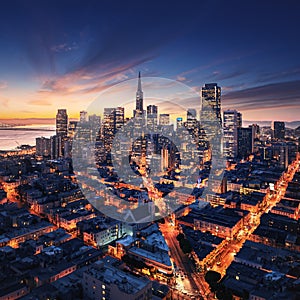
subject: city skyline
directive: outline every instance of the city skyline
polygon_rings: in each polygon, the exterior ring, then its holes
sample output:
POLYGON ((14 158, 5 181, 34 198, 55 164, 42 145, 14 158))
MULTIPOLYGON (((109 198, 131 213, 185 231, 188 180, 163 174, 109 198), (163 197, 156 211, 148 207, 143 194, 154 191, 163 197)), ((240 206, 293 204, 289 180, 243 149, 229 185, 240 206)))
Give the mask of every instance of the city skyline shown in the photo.
MULTIPOLYGON (((136 113, 151 114, 155 113, 157 118, 159 117, 168 116, 168 123, 175 125, 179 119, 185 118, 185 112, 192 111, 196 118, 200 117, 203 106, 202 101, 211 101, 211 108, 216 111, 216 116, 226 131, 226 114, 236 111, 240 116, 243 113, 235 108, 223 108, 222 92, 222 87, 218 86, 218 83, 204 83, 198 96, 192 89, 185 95, 181 95, 176 88, 169 93, 162 90, 167 86, 176 86, 176 81, 163 79, 160 83, 160 78, 150 77, 146 77, 147 81, 146 84, 148 91, 153 89, 151 96, 144 98, 142 87, 142 76, 140 70, 137 76, 137 84, 133 80, 126 80, 120 84, 124 88, 118 88, 118 84, 105 92, 98 97, 103 97, 104 103, 104 107, 96 97, 95 101, 96 105, 92 104, 87 108, 89 111, 85 110, 77 111, 75 117, 70 117, 68 110, 63 105, 57 109, 56 117, 44 118, 26 118, 0 119, 0 123, 5 127, 10 125, 14 126, 39 125, 49 125, 55 121, 62 114, 66 114, 70 121, 80 121, 87 120, 89 115, 93 115, 105 118, 105 110, 109 110, 113 109, 122 108, 124 117, 128 119, 134 117, 136 113), (127 102, 123 103, 116 102, 114 98, 120 98, 120 95, 124 95, 127 102), (135 100, 130 94, 134 88, 135 84, 137 85, 135 100), (106 103, 110 103, 109 107, 106 107, 106 103), (163 94, 160 97, 159 91, 163 94), (173 104, 177 106, 175 109, 173 104), (4 123, 7 119, 7 124, 4 123), (22 123, 17 123, 21 120, 22 123), (90 111, 92 108, 94 112, 90 111)), ((288 122, 273 119, 269 121, 263 120, 257 121, 257 125, 264 126, 268 126, 264 123, 270 122, 269 126, 273 129, 274 123, 288 123, 296 125, 299 121, 294 121, 288 122)), ((240 117, 240 127, 245 122, 244 126, 254 124, 257 120, 246 120, 240 117)), ((67 130, 69 120, 65 120, 63 127, 67 130)), ((56 131, 58 130, 56 121, 56 131)))
MULTIPOLYGON (((178 118, 184 117, 187 110, 191 109, 195 111, 195 116, 198 117, 202 109, 202 99, 209 99, 213 94, 214 98, 217 94, 218 101, 211 106, 218 109, 217 116, 221 124, 224 122, 224 113, 227 111, 233 111, 238 109, 224 106, 222 94, 222 87, 215 83, 204 83, 199 93, 194 92, 190 87, 186 86, 189 90, 186 95, 179 95, 178 90, 174 89, 165 93, 163 91, 164 88, 172 85, 176 86, 176 82, 168 79, 156 77, 146 77, 146 93, 150 91, 151 96, 144 97, 141 89, 142 81, 142 76, 140 70, 137 76, 137 84, 136 99, 142 99, 137 101, 131 94, 133 89, 135 89, 135 79, 131 80, 126 80, 115 85, 117 86, 106 90, 102 93, 94 100, 97 104, 96 115, 104 117, 107 107, 106 103, 110 103, 109 107, 124 107, 124 118, 130 118, 135 115, 135 111, 148 111, 148 107, 156 107, 158 116, 163 115, 168 115, 171 123, 175 125, 178 118), (123 96, 126 101, 122 103, 114 100, 119 98, 123 96), (103 96, 103 105, 99 101, 103 96), (160 98, 159 92, 162 92, 162 96, 160 98), (216 86, 217 90, 214 90, 216 86)), ((10 124, 14 126, 33 125, 47 125, 54 124, 56 119, 53 113, 52 117, 44 118, 0 118, 0 122, 10 124)), ((296 120, 288 122, 280 118, 272 118, 269 120, 245 120, 243 116, 243 121, 245 122, 245 126, 256 123, 262 126, 273 126, 273 122, 281 122, 293 124, 292 128, 297 126, 300 121, 296 120), (271 124, 267 125, 268 121, 271 124)), ((88 115, 87 110, 91 110, 94 104, 92 103, 88 107, 75 113, 76 114, 70 116, 69 109, 64 105, 60 105, 55 111, 68 111, 68 116, 71 121, 82 120, 82 113, 88 115)))
POLYGON ((215 84, 207 84, 201 89, 205 100, 201 122, 197 118, 195 109, 189 108, 185 111, 186 121, 178 117, 176 132, 170 123, 169 114, 158 114, 158 105, 148 105, 146 116, 141 76, 135 82, 135 97, 131 120, 124 120, 124 107, 104 108, 104 122, 99 126, 101 119, 91 111, 79 111, 79 121, 69 120, 67 109, 59 108, 56 115, 56 136, 36 138, 36 147, 21 145, 17 151, 1 151, 0 210, 2 236, 0 248, 8 260, 1 260, 1 267, 8 269, 7 279, 2 277, 2 292, 8 298, 18 299, 25 295, 30 298, 34 295, 62 295, 69 287, 62 282, 75 282, 82 295, 69 286, 80 299, 111 300, 130 297, 135 300, 166 299, 190 299, 209 300, 217 297, 221 300, 252 299, 266 295, 263 299, 298 299, 300 290, 294 290, 299 284, 299 179, 300 173, 299 130, 286 130, 284 122, 274 122, 272 128, 260 128, 256 124, 242 128, 242 114, 235 110, 225 110, 223 116, 224 138, 215 142, 225 141, 227 161, 222 162, 210 133, 218 134, 220 123, 221 87, 215 84), (26 272, 20 273, 20 257, 30 261, 40 261, 35 264, 21 264, 26 272), (207 119, 215 121, 216 127, 207 127, 213 131, 204 133, 207 119), (147 132, 143 125, 145 121, 155 130, 147 132), (127 122, 135 122, 127 128, 127 122), (157 293, 157 284, 162 291, 157 293), (167 210, 164 204, 171 204, 167 210), (259 254, 263 253, 264 261, 259 254))
POLYGON ((300 2, 289 0, 285 2, 200 0, 178 1, 15 0, 1 2, 0 25, 0 300, 20 299, 159 300, 295 300, 300 299, 300 66, 299 54, 300 2))
POLYGON ((31 1, 33 5, 23 5, 20 0, 17 5, 5 3, 0 19, 3 44, 0 55, 0 101, 2 108, 0 118, 50 118, 63 103, 68 110, 71 118, 77 117, 77 112, 83 110, 102 91, 124 80, 134 78, 140 69, 144 76, 163 77, 178 80, 193 88, 198 92, 205 83, 216 82, 223 88, 223 109, 236 109, 242 112, 245 120, 270 121, 275 119, 285 121, 294 121, 298 120, 299 104, 299 88, 300 74, 298 61, 299 45, 296 38, 299 20, 296 16, 298 3, 292 3, 293 9, 286 5, 272 4, 272 10, 266 2, 234 3, 234 11, 231 5, 217 1, 197 3, 193 1, 183 7, 174 4, 170 16, 168 3, 145 5, 147 16, 140 13, 141 7, 133 4, 130 10, 125 5, 120 3, 115 10, 110 4, 91 1, 87 5, 77 2, 70 5, 67 0, 57 5, 49 2, 42 6, 35 1, 31 1), (137 38, 144 40, 137 48, 136 43, 137 38), (214 22, 210 20, 212 14, 207 12, 213 12, 214 22), (159 20, 154 22, 154 15, 159 20))

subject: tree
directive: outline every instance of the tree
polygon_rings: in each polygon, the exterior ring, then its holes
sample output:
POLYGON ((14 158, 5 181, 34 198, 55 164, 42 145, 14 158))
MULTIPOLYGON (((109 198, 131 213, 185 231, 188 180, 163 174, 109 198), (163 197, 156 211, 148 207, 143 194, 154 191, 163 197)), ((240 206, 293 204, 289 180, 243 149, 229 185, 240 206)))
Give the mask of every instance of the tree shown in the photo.
POLYGON ((221 278, 221 274, 215 271, 208 271, 205 275, 205 279, 206 281, 209 285, 211 290, 214 291, 218 288, 217 287, 218 283, 221 278))
POLYGON ((184 234, 183 233, 179 233, 177 237, 175 238, 179 241, 183 239, 184 239, 184 234))
POLYGON ((233 299, 232 292, 230 290, 226 289, 226 287, 222 284, 220 284, 216 293, 217 298, 220 300, 231 300, 233 299))
POLYGON ((183 252, 184 253, 186 254, 191 252, 192 251, 192 247, 190 243, 187 239, 182 239, 179 241, 180 245, 180 246, 183 252))

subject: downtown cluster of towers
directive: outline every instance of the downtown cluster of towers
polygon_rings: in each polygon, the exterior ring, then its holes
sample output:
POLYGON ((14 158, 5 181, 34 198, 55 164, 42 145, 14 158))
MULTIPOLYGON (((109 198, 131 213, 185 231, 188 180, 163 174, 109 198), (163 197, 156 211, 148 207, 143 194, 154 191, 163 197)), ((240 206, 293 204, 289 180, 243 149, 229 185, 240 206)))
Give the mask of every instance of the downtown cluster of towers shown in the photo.
MULTIPOLYGON (((96 115, 90 115, 85 111, 80 111, 80 121, 68 121, 67 109, 58 109, 56 117, 56 134, 48 139, 43 137, 36 139, 36 150, 38 155, 55 159, 63 157, 67 158, 71 158, 72 141, 79 124, 81 129, 81 135, 86 139, 91 140, 94 136, 98 142, 98 146, 103 150, 98 152, 102 161, 108 159, 107 154, 110 150, 115 136, 118 130, 124 126, 129 119, 125 117, 125 111, 124 107, 117 107, 113 108, 104 108, 103 119, 101 124, 101 117, 96 115)), ((203 86, 201 90, 201 98, 209 104, 216 120, 218 120, 223 130, 223 154, 228 161, 234 161, 245 158, 253 152, 254 141, 259 129, 257 125, 253 125, 246 128, 242 128, 242 114, 235 110, 227 110, 223 111, 223 121, 221 115, 221 88, 215 83, 210 83, 203 86)), ((158 128, 162 128, 167 138, 171 138, 174 131, 174 126, 171 122, 169 113, 158 114, 158 105, 148 105, 144 111, 144 99, 141 79, 141 75, 139 72, 135 108, 133 114, 135 118, 144 117, 148 128, 155 133, 158 128)), ((176 119, 176 130, 180 132, 180 128, 184 128, 190 132, 194 138, 197 148, 207 152, 209 146, 205 137, 205 133, 200 123, 197 119, 197 113, 195 109, 187 109, 185 122, 181 116, 176 119)), ((154 142, 156 148, 155 152, 169 157, 164 164, 165 165, 175 161, 172 157, 172 149, 170 149, 170 144, 165 138, 157 136, 154 142)), ((274 132, 279 139, 284 133, 284 122, 274 122, 274 132)), ((204 155, 202 151, 199 163, 204 162, 210 159, 210 155, 204 155)), ((139 143, 137 142, 136 152, 140 151, 139 143)), ((140 140, 140 146, 143 144, 140 140)))
MULTIPOLYGON (((36 139, 36 150, 38 155, 55 159, 62 157, 69 158, 71 155, 72 141, 76 132, 80 127, 80 135, 86 139, 93 139, 95 136, 99 147, 103 149, 104 157, 110 150, 115 136, 118 130, 124 126, 129 120, 125 115, 125 111, 124 107, 117 107, 113 108, 104 108, 102 120, 100 116, 94 115, 90 115, 85 111, 80 111, 80 121, 68 121, 67 109, 58 109, 56 117, 56 134, 48 139, 43 137, 36 139)), ((158 128, 163 129, 159 132, 164 132, 166 137, 157 136, 155 143, 156 152, 160 153, 166 153, 166 148, 168 148, 169 156, 171 151, 170 146, 166 138, 171 138, 174 133, 174 124, 171 124, 171 118, 169 113, 164 113, 158 114, 158 105, 148 105, 144 111, 144 99, 142 87, 141 75, 139 72, 135 107, 133 114, 133 118, 144 118, 148 128, 155 133, 158 128)), ((204 133, 197 118, 197 113, 195 109, 187 109, 185 122, 181 116, 176 119, 176 130, 180 130, 180 128, 185 128, 194 136, 195 142, 200 148, 206 145, 203 138, 204 133)), ((211 84, 207 84, 203 87, 201 96, 211 105, 217 119, 222 123, 221 118, 221 88, 215 83, 211 84)), ((137 141, 136 150, 139 148, 139 141, 137 141)), ((172 161, 171 157, 168 161, 172 161)), ((104 160, 108 158, 103 157, 104 160)))

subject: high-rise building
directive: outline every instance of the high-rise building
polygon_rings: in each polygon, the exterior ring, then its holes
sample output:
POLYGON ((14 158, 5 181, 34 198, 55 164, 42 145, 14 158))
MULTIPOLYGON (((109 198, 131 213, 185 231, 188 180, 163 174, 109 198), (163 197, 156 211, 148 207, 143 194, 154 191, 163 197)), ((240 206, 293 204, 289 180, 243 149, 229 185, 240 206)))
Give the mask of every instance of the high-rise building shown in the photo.
POLYGON ((138 80, 138 85, 136 95, 136 109, 134 111, 134 116, 143 114, 143 94, 141 80, 141 74, 139 71, 138 80))
POLYGON ((220 124, 222 124, 221 115, 221 87, 218 86, 217 83, 208 83, 210 84, 205 84, 201 91, 202 105, 202 110, 204 114, 202 114, 202 118, 208 118, 205 120, 212 120, 212 118, 219 120, 220 124), (205 104, 209 104, 213 111, 214 115, 207 114, 208 112, 205 113, 205 104))
POLYGON ((238 128, 241 128, 242 122, 242 114, 239 112, 235 110, 225 110, 223 113, 223 138, 224 144, 223 148, 224 158, 225 156, 228 161, 233 161, 236 159, 238 152, 238 128))
POLYGON ((64 141, 64 146, 63 144, 64 150, 64 158, 72 158, 72 140, 70 139, 68 139, 64 141))
POLYGON ((273 126, 274 138, 279 140, 283 140, 285 137, 285 122, 278 121, 274 121, 273 124, 273 126))
POLYGON ((39 138, 36 138, 36 155, 40 156, 44 156, 46 157, 50 156, 51 152, 51 142, 50 138, 41 137, 37 137, 39 138))
POLYGON ((254 140, 259 137, 260 131, 259 125, 257 124, 253 124, 251 125, 253 129, 253 138, 254 140))
POLYGON ((170 125, 170 115, 168 114, 160 114, 159 117, 159 125, 170 125))
POLYGON ((104 138, 104 143, 106 151, 109 151, 111 147, 114 136, 115 131, 115 127, 114 114, 115 108, 104 108, 103 123, 101 128, 102 132, 103 140, 104 138))
POLYGON ((161 150, 161 171, 165 171, 169 166, 169 153, 167 148, 165 147, 164 146, 161 150))
POLYGON ((58 111, 56 115, 56 135, 60 135, 62 138, 66 138, 68 133, 68 119, 67 110, 65 109, 58 109, 58 111))
POLYGON ((124 108, 122 107, 118 107, 116 108, 104 108, 104 112, 102 128, 101 128, 105 146, 105 149, 108 151, 111 147, 114 137, 118 129, 120 129, 124 124, 124 108))
POLYGON ((197 114, 195 109, 193 109, 189 108, 187 111, 187 120, 188 121, 184 122, 184 126, 193 137, 194 139, 194 141, 197 145, 199 142, 199 129, 200 131, 199 123, 197 119, 197 114))
POLYGON ((90 126, 92 134, 93 140, 98 140, 100 136, 101 121, 101 117, 95 114, 88 116, 88 122, 90 126))
POLYGON ((84 123, 88 122, 88 113, 85 111, 80 111, 80 123, 84 123))
POLYGON ((148 105, 147 108, 147 125, 148 129, 154 132, 156 132, 157 128, 157 123, 158 111, 158 107, 155 105, 148 105))
POLYGON ((51 158, 55 159, 64 156, 64 144, 68 137, 68 119, 67 110, 65 109, 58 109, 56 116, 56 135, 52 137, 51 138, 51 158))
POLYGON ((64 140, 61 135, 55 135, 50 137, 51 149, 51 154, 50 152, 51 159, 56 159, 60 158, 64 156, 63 153, 63 148, 64 140))
POLYGON ((176 120, 176 127, 177 129, 182 128, 183 124, 183 118, 182 117, 178 117, 176 120))
POLYGON ((249 128, 242 128, 244 127, 238 128, 238 157, 242 159, 246 159, 251 153, 253 153, 254 140, 253 137, 253 130, 252 126, 247 127, 249 128))
POLYGON ((77 128, 78 121, 71 121, 69 122, 68 131, 68 137, 72 139, 74 137, 76 130, 76 126, 77 128))
POLYGON ((195 129, 197 125, 197 119, 196 110, 194 109, 189 108, 187 111, 187 120, 185 125, 188 130, 193 129, 195 129))
MULTIPOLYGON (((287 144, 283 142, 273 142, 271 146, 272 159, 273 159, 277 160, 280 166, 284 168, 285 168, 288 166, 289 162, 289 148, 287 144)), ((295 156, 294 157, 295 159, 295 156)))
POLYGON ((147 114, 152 115, 152 114, 156 114, 157 116, 158 112, 158 106, 154 105, 148 105, 147 108, 147 114))
POLYGON ((242 126, 242 113, 238 112, 237 113, 237 124, 238 128, 241 128, 242 126))
POLYGON ((98 126, 100 126, 101 122, 101 117, 95 114, 88 116, 88 122, 92 124, 94 124, 98 126))
POLYGON ((124 107, 116 107, 114 110, 114 132, 116 133, 118 129, 122 128, 122 127, 124 124, 124 107))

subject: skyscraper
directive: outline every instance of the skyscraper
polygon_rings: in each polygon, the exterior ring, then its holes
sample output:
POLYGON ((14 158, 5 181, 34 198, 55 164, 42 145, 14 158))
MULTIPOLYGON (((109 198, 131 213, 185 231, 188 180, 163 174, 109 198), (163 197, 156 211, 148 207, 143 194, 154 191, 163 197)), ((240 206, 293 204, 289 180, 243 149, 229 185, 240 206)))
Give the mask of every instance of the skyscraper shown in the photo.
POLYGON ((101 128, 102 132, 102 135, 104 140, 105 150, 108 151, 110 150, 114 136, 115 129, 114 128, 114 112, 115 108, 104 108, 103 123, 101 128))
POLYGON ((81 123, 85 123, 88 122, 88 113, 85 111, 80 111, 80 121, 81 123))
POLYGON ((253 151, 254 142, 253 135, 253 130, 252 126, 247 127, 249 128, 242 128, 244 127, 238 128, 238 157, 242 159, 246 159, 253 151))
POLYGON ((197 119, 197 114, 195 109, 193 109, 189 108, 187 111, 187 121, 183 123, 185 127, 192 136, 193 136, 194 140, 194 141, 197 145, 199 141, 199 123, 197 119))
POLYGON ((237 113, 237 125, 239 128, 242 127, 242 113, 238 112, 237 113))
POLYGON ((136 109, 134 111, 134 116, 143 114, 143 94, 141 80, 141 74, 139 71, 138 80, 138 85, 136 95, 136 109))
POLYGON ((182 117, 178 117, 176 120, 176 127, 177 129, 182 128, 183 124, 183 118, 182 117))
POLYGON ((62 138, 66 138, 67 137, 68 129, 68 119, 67 110, 65 109, 58 109, 58 111, 56 115, 56 135, 58 135, 62 137, 62 138))
POLYGON ((258 124, 252 124, 251 127, 252 125, 253 133, 253 138, 254 140, 257 139, 260 133, 260 129, 258 124))
POLYGON ((159 117, 159 125, 170 125, 170 115, 168 114, 160 114, 159 117))
POLYGON ((273 126, 274 138, 279 140, 283 140, 285 137, 285 122, 278 121, 274 121, 273 124, 273 126))
POLYGON ((118 129, 120 129, 124 124, 124 107, 116 107, 114 110, 114 133, 116 133, 118 129))
POLYGON ((124 108, 122 107, 119 107, 115 108, 104 108, 104 112, 102 128, 101 128, 105 146, 106 150, 110 150, 115 135, 118 129, 120 129, 124 124, 124 108))
POLYGON ((72 139, 72 137, 73 139, 76 131, 76 129, 78 122, 79 121, 71 121, 69 122, 68 131, 68 137, 72 139))
POLYGON ((211 118, 217 118, 218 121, 219 119, 220 124, 222 124, 221 115, 221 87, 218 86, 217 83, 208 83, 210 84, 205 84, 201 91, 202 105, 202 111, 206 103, 209 104, 215 114, 212 116, 209 114, 203 115, 201 116, 208 119, 206 120, 211 120, 211 118))
POLYGON ((224 143, 223 150, 224 155, 228 161, 234 161, 237 156, 238 148, 238 128, 241 128, 242 124, 242 117, 241 113, 235 110, 225 110, 223 113, 223 139, 224 143))
POLYGON ((155 105, 148 105, 147 108, 147 125, 148 129, 154 132, 157 130, 157 125, 158 107, 155 105))
POLYGON ((51 152, 51 142, 50 138, 41 137, 37 137, 39 138, 36 138, 36 155, 40 156, 44 156, 46 157, 50 156, 51 152))
POLYGON ((167 147, 163 147, 161 150, 161 171, 163 171, 169 167, 169 153, 167 147))
POLYGON ((97 115, 93 114, 88 117, 88 122, 91 129, 92 133, 93 140, 96 139, 98 140, 100 136, 101 121, 101 117, 97 115))
POLYGON ((193 129, 195 129, 197 125, 196 110, 194 109, 189 108, 187 111, 187 120, 185 125, 188 130, 193 129))
POLYGON ((60 136, 59 134, 57 135, 51 136, 50 139, 51 148, 50 151, 51 159, 55 159, 63 157, 63 147, 64 141, 61 134, 60 136))

